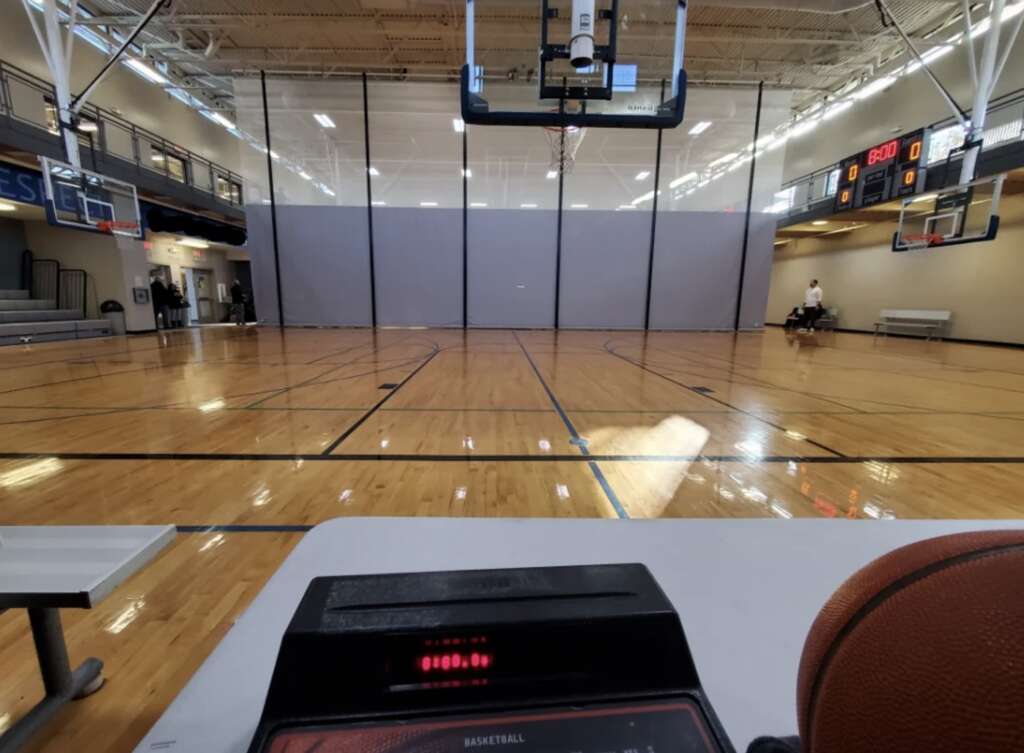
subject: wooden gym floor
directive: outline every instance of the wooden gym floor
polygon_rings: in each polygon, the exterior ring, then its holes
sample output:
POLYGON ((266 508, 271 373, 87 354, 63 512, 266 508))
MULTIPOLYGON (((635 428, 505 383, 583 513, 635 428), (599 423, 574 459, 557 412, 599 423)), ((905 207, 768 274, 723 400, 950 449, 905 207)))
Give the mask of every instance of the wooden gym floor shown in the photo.
MULTIPOLYGON (((181 534, 169 550, 93 612, 64 614, 73 662, 92 654, 107 661, 108 687, 67 710, 30 751, 129 752, 309 527, 337 516, 383 515, 617 517, 777 517, 828 517, 861 519, 912 518, 1018 518, 1024 515, 1024 350, 840 334, 788 337, 774 328, 763 334, 412 330, 275 330, 249 327, 188 330, 157 335, 0 348, 0 524, 176 524, 181 534)), ((24 713, 41 691, 24 611, 0 615, 0 730, 24 713)))

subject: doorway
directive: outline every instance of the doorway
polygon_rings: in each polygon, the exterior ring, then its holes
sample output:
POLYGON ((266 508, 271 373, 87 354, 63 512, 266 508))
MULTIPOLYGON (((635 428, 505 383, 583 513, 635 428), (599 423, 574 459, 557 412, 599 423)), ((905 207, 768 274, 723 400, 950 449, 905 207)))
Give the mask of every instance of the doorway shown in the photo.
POLYGON ((183 280, 186 288, 184 292, 189 302, 189 308, 191 323, 212 323, 217 322, 213 296, 215 284, 212 270, 185 267, 183 271, 183 280))

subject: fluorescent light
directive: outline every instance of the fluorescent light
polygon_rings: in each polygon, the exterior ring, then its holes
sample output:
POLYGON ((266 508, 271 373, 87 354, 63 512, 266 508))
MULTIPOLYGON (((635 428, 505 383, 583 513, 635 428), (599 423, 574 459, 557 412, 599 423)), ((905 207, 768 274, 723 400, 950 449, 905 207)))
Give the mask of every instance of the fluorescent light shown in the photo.
POLYGON ((485 202, 472 202, 468 205, 472 208, 485 208, 489 205, 485 202))
POLYGON ((184 238, 177 241, 178 244, 198 249, 205 249, 209 248, 209 244, 205 240, 194 238, 184 238))
POLYGON ((546 174, 546 179, 553 179, 558 177, 558 171, 556 170, 549 170, 546 174))
POLYGON ((571 208, 576 209, 585 209, 589 207, 589 205, 585 203, 579 203, 575 204, 570 204, 571 208))
POLYGON ((852 96, 854 99, 861 100, 869 97, 883 90, 891 85, 896 80, 890 76, 884 76, 873 81, 853 92, 852 96))
POLYGON ((817 220, 812 222, 812 225, 817 226, 824 226, 828 224, 828 221, 824 220, 817 220))
POLYGON ((386 202, 384 201, 372 201, 371 204, 373 206, 386 206, 386 202))
POLYGON ((334 122, 327 114, 321 113, 313 113, 314 118, 320 126, 326 129, 333 129, 337 127, 334 122))
POLYGON ((911 203, 919 203, 933 200, 937 197, 936 194, 926 194, 919 197, 913 199, 911 203))
POLYGON ((422 201, 418 204, 422 207, 437 207, 439 203, 432 201, 422 201))
POLYGON ((462 173, 462 177, 467 178, 471 178, 472 176, 472 170, 470 169, 464 169, 460 172, 462 173))
POLYGON ((638 173, 635 177, 635 181, 641 181, 645 179, 650 176, 651 172, 646 170, 638 173))
POLYGON ((336 193, 332 190, 324 186, 321 186, 321 191, 327 195, 332 197, 336 197, 336 193))
POLYGON ((622 204, 616 209, 619 210, 630 210, 638 208, 634 205, 628 204, 622 204))
POLYGON ((125 64, 131 68, 137 73, 151 82, 156 84, 163 85, 168 83, 168 79, 155 69, 141 60, 134 58, 125 58, 125 64))
MULTIPOLYGON (((635 205, 650 200, 654 198, 655 193, 653 190, 644 194, 633 199, 632 204, 635 205)), ((659 195, 662 192, 658 191, 659 195)))
POLYGON ((732 161, 734 159, 739 156, 738 153, 730 153, 719 158, 713 161, 709 165, 709 167, 714 167, 720 164, 732 161))
POLYGON ((272 159, 277 160, 281 159, 280 158, 280 157, 275 151, 271 150, 268 152, 272 159))
POLYGON ((221 125, 229 130, 236 130, 236 124, 218 112, 211 112, 206 116, 211 120, 221 125))
POLYGON ((371 166, 368 170, 369 175, 375 177, 380 175, 380 174, 379 170, 375 167, 371 166))
POLYGON ((452 120, 453 128, 455 131, 461 133, 465 131, 465 125, 464 121, 460 118, 456 118, 452 120))
POLYGON ((699 135, 709 128, 713 123, 710 121, 700 121, 689 130, 689 135, 695 136, 699 135))
POLYGON ((16 211, 17 207, 12 204, 4 202, 0 202, 0 212, 11 212, 16 211))
POLYGON ((537 208, 538 205, 534 203, 522 203, 521 205, 520 203, 520 208, 526 209, 530 209, 537 208))
POLYGON ((312 176, 306 172, 302 170, 298 171, 298 175, 302 178, 306 180, 312 180, 312 176))
POLYGON ((98 131, 98 124, 90 120, 83 120, 78 123, 77 130, 80 132, 90 133, 94 133, 98 131))
POLYGON ((682 184, 690 181, 695 180, 700 176, 695 172, 691 172, 673 180, 669 185, 670 188, 675 188, 682 184))

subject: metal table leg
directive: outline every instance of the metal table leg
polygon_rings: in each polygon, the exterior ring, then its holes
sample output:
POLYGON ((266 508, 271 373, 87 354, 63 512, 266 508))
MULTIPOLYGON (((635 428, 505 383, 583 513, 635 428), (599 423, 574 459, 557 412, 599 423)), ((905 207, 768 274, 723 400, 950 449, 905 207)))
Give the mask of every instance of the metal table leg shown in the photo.
POLYGON ((5 733, 0 736, 0 753, 12 753, 20 748, 38 731, 69 701, 87 696, 99 689, 103 683, 102 662, 95 658, 86 659, 77 669, 71 669, 61 624, 59 610, 54 608, 30 608, 28 610, 35 646, 46 693, 45 697, 5 733))

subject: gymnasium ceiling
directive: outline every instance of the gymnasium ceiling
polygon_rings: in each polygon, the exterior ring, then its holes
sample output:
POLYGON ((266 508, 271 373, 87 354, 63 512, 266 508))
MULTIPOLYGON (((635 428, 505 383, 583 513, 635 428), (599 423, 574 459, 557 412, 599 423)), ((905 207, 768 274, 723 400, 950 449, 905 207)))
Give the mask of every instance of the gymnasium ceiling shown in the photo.
MULTIPOLYGON (((441 79, 454 78, 464 59, 463 0, 173 0, 169 10, 162 10, 139 38, 147 55, 170 64, 175 83, 216 108, 233 109, 231 76, 266 71, 292 75, 339 75, 365 70, 385 76, 441 79)), ((764 79, 769 85, 795 89, 794 108, 799 110, 853 80, 864 79, 905 50, 894 29, 885 27, 873 0, 691 0, 686 41, 686 66, 692 84, 747 85, 764 79)), ((536 58, 539 3, 535 0, 477 0, 477 55, 488 72, 526 74, 528 62, 536 58)), ((628 28, 620 37, 620 59, 650 60, 651 66, 670 60, 674 23, 674 3, 663 0, 621 0, 628 28)), ((960 0, 887 0, 892 12, 924 52, 943 38, 935 32, 959 21, 960 0)), ((150 0, 80 0, 94 16, 85 22, 101 32, 113 27, 127 34, 150 5, 150 0)))

